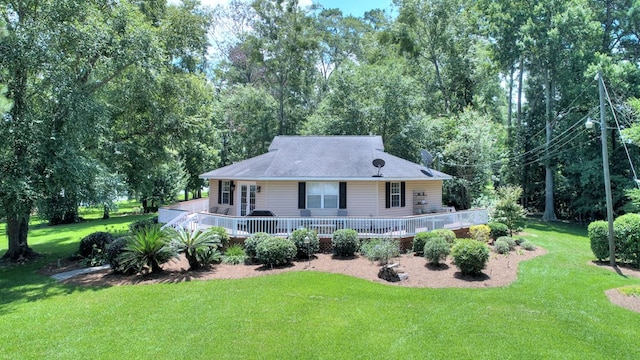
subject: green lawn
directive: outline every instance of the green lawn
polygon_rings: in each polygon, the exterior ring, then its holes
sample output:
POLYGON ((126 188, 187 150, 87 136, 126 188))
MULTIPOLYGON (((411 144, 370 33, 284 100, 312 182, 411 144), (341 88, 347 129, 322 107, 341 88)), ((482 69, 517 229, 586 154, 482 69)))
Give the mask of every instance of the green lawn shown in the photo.
MULTIPOLYGON (((60 285, 35 273, 38 264, 0 269, 0 358, 16 359, 139 358, 219 358, 250 359, 254 358, 369 359, 466 359, 549 359, 639 358, 640 315, 610 304, 604 293, 605 289, 640 284, 640 280, 621 276, 587 264, 592 258, 584 227, 533 222, 526 230, 532 242, 549 250, 549 254, 521 264, 518 281, 509 287, 485 289, 416 289, 383 285, 345 276, 308 272, 291 273, 238 280, 223 280, 102 288, 86 288, 60 285)), ((114 219, 59 227, 34 227, 31 238, 34 250, 45 253, 51 258, 75 251, 78 239, 86 233, 112 226, 125 226, 114 219)))

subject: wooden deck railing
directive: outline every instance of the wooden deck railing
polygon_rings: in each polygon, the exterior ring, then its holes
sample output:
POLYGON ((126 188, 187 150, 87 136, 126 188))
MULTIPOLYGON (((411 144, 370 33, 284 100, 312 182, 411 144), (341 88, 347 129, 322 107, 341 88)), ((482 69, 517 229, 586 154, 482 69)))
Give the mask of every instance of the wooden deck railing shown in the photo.
POLYGON ((316 230, 320 237, 330 237, 336 229, 355 229, 361 238, 386 237, 398 238, 414 236, 418 232, 442 228, 447 228, 452 230, 466 228, 473 225, 486 224, 488 220, 488 211, 483 209, 393 218, 328 217, 238 217, 200 212, 191 214, 185 211, 175 212, 178 210, 162 208, 159 214, 159 221, 164 222, 169 226, 188 228, 203 228, 217 226, 225 228, 231 237, 244 238, 256 232, 265 232, 279 236, 287 236, 296 229, 307 228, 316 230), (176 221, 175 217, 180 217, 176 221))

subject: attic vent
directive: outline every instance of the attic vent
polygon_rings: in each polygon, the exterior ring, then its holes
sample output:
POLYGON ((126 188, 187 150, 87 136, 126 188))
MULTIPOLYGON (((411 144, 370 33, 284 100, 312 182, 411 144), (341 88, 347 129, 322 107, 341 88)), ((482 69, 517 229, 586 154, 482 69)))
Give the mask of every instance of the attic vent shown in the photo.
POLYGON ((382 159, 377 158, 379 159, 373 159, 373 166, 377 168, 377 174, 372 176, 375 177, 381 177, 383 176, 380 171, 381 171, 381 168, 385 166, 385 161, 382 159))

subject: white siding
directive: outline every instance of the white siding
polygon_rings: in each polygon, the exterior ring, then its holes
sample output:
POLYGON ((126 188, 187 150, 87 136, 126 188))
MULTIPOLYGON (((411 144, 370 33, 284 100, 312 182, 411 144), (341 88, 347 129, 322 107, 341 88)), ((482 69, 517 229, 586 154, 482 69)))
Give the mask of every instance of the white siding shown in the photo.
MULTIPOLYGON (((413 195, 415 191, 426 192, 429 210, 436 211, 442 207, 442 180, 427 180, 425 181, 407 181, 405 192, 405 207, 385 209, 385 181, 347 181, 347 209, 348 216, 357 217, 385 217, 408 216, 414 215, 414 202, 413 195)), ((278 216, 284 217, 291 216, 295 217, 301 215, 298 206, 298 181, 257 181, 255 185, 260 186, 261 190, 256 196, 256 210, 269 210, 278 216)), ((209 208, 217 207, 221 210, 229 206, 217 204, 218 188, 218 180, 210 180, 209 208)), ((337 216, 337 209, 311 209, 311 216, 337 216)), ((229 213, 231 215, 236 215, 236 208, 235 203, 237 199, 234 199, 234 205, 229 213)))

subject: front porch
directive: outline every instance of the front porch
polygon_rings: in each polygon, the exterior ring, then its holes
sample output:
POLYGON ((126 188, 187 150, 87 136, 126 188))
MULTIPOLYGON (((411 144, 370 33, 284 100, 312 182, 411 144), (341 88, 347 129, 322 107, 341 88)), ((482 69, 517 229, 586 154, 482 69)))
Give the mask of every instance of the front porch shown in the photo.
POLYGON ((357 231, 360 238, 374 238, 378 237, 393 238, 405 238, 412 237, 419 232, 443 228, 454 230, 467 228, 473 225, 486 224, 488 220, 488 213, 486 209, 482 209, 428 214, 399 217, 352 217, 348 216, 340 217, 243 217, 208 213, 208 199, 199 199, 177 204, 159 209, 159 222, 169 226, 196 229, 217 226, 224 227, 231 238, 245 238, 256 232, 264 232, 278 236, 287 236, 297 229, 302 228, 315 229, 321 238, 330 238, 336 229, 353 229, 357 231))

